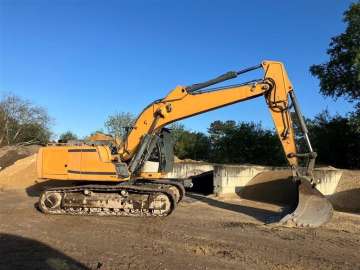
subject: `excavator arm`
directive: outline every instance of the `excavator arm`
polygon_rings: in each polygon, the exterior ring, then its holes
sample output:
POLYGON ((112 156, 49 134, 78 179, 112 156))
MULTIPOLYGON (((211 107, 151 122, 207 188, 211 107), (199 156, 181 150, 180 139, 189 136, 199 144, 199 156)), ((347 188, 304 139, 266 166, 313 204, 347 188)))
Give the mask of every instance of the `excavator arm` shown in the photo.
MULTIPOLYGON (((290 104, 289 100, 289 96, 294 100, 295 94, 293 88, 282 63, 271 61, 264 61, 261 65, 251 68, 236 72, 229 72, 217 78, 204 83, 196 84, 188 87, 178 86, 169 93, 166 97, 151 104, 140 114, 122 146, 119 150, 122 162, 131 160, 131 164, 135 164, 135 160, 139 160, 139 157, 143 154, 141 150, 147 148, 143 146, 145 137, 158 133, 162 128, 171 123, 179 120, 236 103, 262 96, 263 96, 271 114, 278 135, 290 166, 295 168, 298 164, 298 155, 297 153, 292 122, 289 109, 290 104), (264 69, 264 78, 243 84, 228 86, 202 91, 205 87, 234 78, 244 73, 260 68, 264 69)), ((299 110, 299 118, 303 119, 299 110)), ((132 171, 135 171, 136 166, 133 166, 132 171)))

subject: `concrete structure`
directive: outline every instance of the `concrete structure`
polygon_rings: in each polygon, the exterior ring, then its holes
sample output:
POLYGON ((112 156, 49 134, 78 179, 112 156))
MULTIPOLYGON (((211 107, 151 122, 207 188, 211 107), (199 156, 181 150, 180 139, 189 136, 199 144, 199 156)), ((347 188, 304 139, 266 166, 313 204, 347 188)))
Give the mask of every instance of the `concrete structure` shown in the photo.
POLYGON ((317 185, 317 188, 322 194, 327 196, 332 195, 336 192, 336 189, 340 181, 343 171, 338 169, 332 168, 316 168, 314 171, 314 176, 315 178, 320 180, 320 184, 317 185))
POLYGON ((242 187, 246 186, 256 175, 267 170, 267 168, 262 166, 248 165, 214 165, 214 193, 218 195, 228 195, 238 193, 242 187))
MULTIPOLYGON (((290 202, 294 198, 296 191, 295 186, 286 178, 292 175, 288 167, 274 167, 250 165, 233 165, 213 164, 201 162, 183 162, 181 163, 176 163, 172 172, 166 176, 170 178, 193 178, 194 186, 192 190, 206 194, 212 193, 221 196, 238 196, 241 198, 259 201, 279 203, 285 203, 290 202)), ((360 213, 360 171, 354 171, 344 170, 328 167, 314 169, 315 179, 319 179, 320 181, 316 188, 323 194, 328 197, 335 209, 343 211, 354 212, 360 213)))
POLYGON ((180 163, 175 163, 172 172, 168 173, 166 177, 173 178, 178 178, 183 179, 188 178, 199 175, 206 172, 213 171, 214 169, 214 164, 201 162, 182 162, 180 163))
MULTIPOLYGON (((271 171, 279 171, 290 170, 286 167, 275 167, 251 165, 232 165, 214 164, 199 162, 183 162, 174 164, 174 168, 172 172, 168 173, 167 177, 172 178, 190 178, 202 174, 206 172, 213 171, 213 179, 214 193, 218 195, 229 195, 237 193, 251 181, 256 176, 261 173, 271 171)), ((325 195, 331 195, 334 193, 342 175, 342 171, 334 168, 316 168, 314 171, 315 178, 320 180, 320 184, 316 187, 325 195)))

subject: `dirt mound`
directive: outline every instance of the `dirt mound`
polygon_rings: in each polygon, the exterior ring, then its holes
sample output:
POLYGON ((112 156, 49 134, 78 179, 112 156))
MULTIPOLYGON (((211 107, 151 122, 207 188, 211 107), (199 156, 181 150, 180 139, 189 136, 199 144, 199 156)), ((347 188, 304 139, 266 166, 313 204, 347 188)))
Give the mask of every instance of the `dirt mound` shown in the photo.
POLYGON ((12 165, 0 171, 0 190, 11 189, 20 189, 28 187, 37 183, 36 161, 37 153, 32 155, 18 160, 12 165))
POLYGON ((245 187, 238 192, 241 198, 257 201, 269 203, 280 204, 280 205, 285 204, 285 205, 294 203, 294 198, 297 198, 297 186, 288 178, 292 175, 290 170, 284 170, 280 171, 267 171, 260 173, 253 178, 245 187))
POLYGON ((40 146, 36 145, 31 145, 29 146, 7 146, 0 148, 0 170, 2 170, 9 166, 13 164, 18 160, 29 156, 34 154, 37 153, 40 146))
POLYGON ((174 163, 206 163, 203 161, 199 160, 185 159, 181 159, 176 156, 174 156, 174 163))
POLYGON ((330 196, 330 200, 336 210, 339 210, 349 212, 353 212, 360 213, 360 170, 344 170, 342 176, 334 194, 330 196))

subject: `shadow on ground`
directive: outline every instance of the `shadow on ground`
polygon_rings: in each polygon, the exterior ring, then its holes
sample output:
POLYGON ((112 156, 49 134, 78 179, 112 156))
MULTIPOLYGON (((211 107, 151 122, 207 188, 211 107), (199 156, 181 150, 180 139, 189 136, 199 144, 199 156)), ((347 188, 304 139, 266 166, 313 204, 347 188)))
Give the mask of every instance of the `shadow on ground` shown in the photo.
POLYGON ((250 216, 263 223, 267 224, 277 222, 284 216, 290 212, 290 208, 286 207, 280 212, 263 209, 244 205, 230 203, 217 200, 202 195, 191 193, 187 193, 188 197, 204 202, 211 206, 235 212, 244 214, 250 216))
POLYGON ((0 252, 1 256, 0 263, 0 269, 22 269, 33 270, 37 269, 52 270, 65 270, 100 269, 100 267, 90 268, 82 264, 58 251, 38 241, 14 235, 0 233, 0 252))
POLYGON ((250 206, 220 201, 204 196, 209 194, 208 189, 208 183, 213 184, 213 174, 204 174, 197 178, 191 191, 196 193, 188 193, 187 196, 204 202, 212 206, 244 214, 250 216, 263 223, 269 223, 278 222, 283 217, 291 212, 296 208, 298 200, 298 193, 297 186, 290 177, 292 172, 288 171, 283 171, 275 172, 271 171, 258 174, 244 187, 236 187, 235 191, 240 198, 256 202, 261 202, 279 206, 280 210, 279 212, 250 206))

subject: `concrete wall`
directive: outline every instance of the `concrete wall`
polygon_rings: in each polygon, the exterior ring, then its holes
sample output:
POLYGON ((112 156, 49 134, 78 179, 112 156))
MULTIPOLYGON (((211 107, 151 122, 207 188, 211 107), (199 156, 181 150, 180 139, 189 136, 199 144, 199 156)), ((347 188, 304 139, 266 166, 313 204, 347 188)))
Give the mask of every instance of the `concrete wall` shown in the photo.
MULTIPOLYGON (((168 173, 166 177, 173 178, 188 178, 210 171, 214 170, 214 193, 221 195, 234 194, 249 183, 254 177, 261 173, 269 171, 279 171, 288 170, 288 167, 274 167, 250 165, 232 165, 214 164, 198 162, 186 162, 182 163, 176 163, 172 172, 168 173)), ((339 183, 342 173, 342 171, 334 168, 316 168, 314 171, 315 178, 320 180, 320 184, 317 185, 317 189, 325 195, 330 195, 334 193, 339 183)))
POLYGON ((214 193, 218 195, 234 194, 239 191, 239 187, 243 187, 247 185, 250 180, 258 174, 268 169, 262 166, 235 165, 214 165, 214 193))
POLYGON ((211 171, 214 169, 214 165, 209 163, 197 162, 183 162, 181 163, 175 163, 172 172, 168 173, 165 177, 172 178, 178 178, 183 179, 202 174, 202 173, 211 171))
POLYGON ((342 175, 344 171, 333 168, 316 168, 314 171, 314 175, 315 179, 320 179, 321 182, 316 186, 319 191, 324 195, 328 196, 334 194, 339 183, 342 175))

